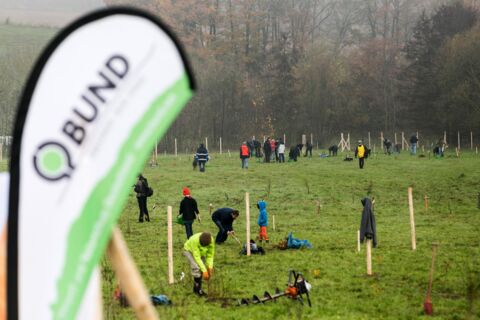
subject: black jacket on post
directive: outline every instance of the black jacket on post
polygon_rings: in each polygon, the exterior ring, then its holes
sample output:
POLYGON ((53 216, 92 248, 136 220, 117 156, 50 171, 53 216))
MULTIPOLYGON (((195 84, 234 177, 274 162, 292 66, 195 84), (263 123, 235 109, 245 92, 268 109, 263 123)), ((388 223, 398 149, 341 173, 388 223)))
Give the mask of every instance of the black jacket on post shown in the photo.
POLYGON ((183 220, 186 221, 191 221, 195 219, 196 219, 196 214, 199 214, 199 209, 198 211, 197 203, 195 199, 191 197, 184 197, 180 204, 179 214, 183 214, 183 220))
POLYGON ((365 237, 373 240, 373 247, 377 247, 376 224, 371 201, 368 197, 361 200, 363 205, 363 209, 360 228, 360 240, 363 244, 365 237))
POLYGON ((212 220, 215 221, 220 221, 220 222, 225 229, 229 231, 232 231, 233 229, 232 225, 234 220, 232 216, 233 209, 229 208, 221 208, 217 210, 212 214, 212 220))

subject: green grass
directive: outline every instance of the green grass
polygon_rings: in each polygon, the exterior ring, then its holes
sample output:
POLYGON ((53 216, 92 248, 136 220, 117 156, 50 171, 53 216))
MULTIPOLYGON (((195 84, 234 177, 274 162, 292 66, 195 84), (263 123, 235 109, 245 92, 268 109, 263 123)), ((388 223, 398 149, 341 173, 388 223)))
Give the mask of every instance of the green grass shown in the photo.
MULTIPOLYGON (((298 163, 264 164, 251 159, 249 172, 241 170, 238 157, 214 154, 204 173, 192 171, 190 156, 160 156, 158 168, 145 168, 144 174, 156 191, 148 203, 152 222, 139 224, 136 200, 133 191, 118 222, 150 294, 166 294, 174 302, 172 307, 156 307, 161 319, 406 319, 423 318, 423 308, 431 259, 431 242, 439 242, 432 293, 434 311, 436 319, 475 319, 480 317, 480 211, 477 207, 477 196, 480 191, 480 156, 466 153, 457 158, 448 153, 445 159, 414 158, 404 153, 399 156, 377 155, 367 160, 364 170, 359 170, 357 162, 342 162, 343 154, 336 158, 301 158, 298 163), (191 276, 182 251, 185 235, 183 226, 174 224, 174 272, 177 279, 182 271, 187 275, 184 282, 167 285, 167 246, 166 207, 171 204, 175 213, 182 198, 181 191, 187 185, 199 204, 203 220, 194 224, 194 232, 209 231, 215 234, 216 229, 208 214, 208 204, 212 203, 214 208, 228 206, 240 209, 241 215, 234 227, 241 238, 245 238, 245 192, 250 192, 253 238, 257 233, 256 219, 259 214, 254 202, 264 198, 268 204, 270 244, 264 245, 267 251, 265 256, 239 256, 239 244, 230 238, 224 246, 217 246, 215 258, 215 277, 207 287, 210 299, 193 296, 191 276), (311 292, 312 308, 286 298, 264 305, 236 306, 236 300, 285 288, 289 269, 294 269, 304 274, 313 287, 311 292), (376 197, 375 211, 379 245, 373 252, 373 277, 366 277, 365 248, 356 253, 356 232, 359 226, 362 207, 359 199, 367 195, 376 197), (311 240, 314 249, 280 251, 271 247, 290 231, 298 238, 311 240), (409 215, 407 197, 407 186, 413 186, 417 243, 417 251, 411 251, 409 215), (422 207, 425 193, 429 198, 428 212, 422 207), (316 214, 316 199, 322 203, 320 214, 316 214), (272 230, 272 215, 276 216, 277 231, 272 230)), ((109 261, 102 259, 104 311, 105 319, 129 319, 135 316, 130 308, 122 308, 112 297, 116 282, 109 261)), ((0 170, 7 170, 5 161, 0 163, 0 170)))
MULTIPOLYGON (((444 159, 412 157, 404 153, 399 156, 377 155, 367 160, 364 170, 359 170, 357 162, 342 162, 342 155, 336 158, 301 158, 298 163, 264 164, 251 159, 249 172, 241 170, 239 158, 215 154, 207 166, 206 173, 192 172, 190 157, 159 157, 159 167, 145 169, 144 174, 156 191, 149 203, 152 222, 139 224, 136 200, 132 191, 119 223, 147 287, 152 294, 165 294, 175 303, 170 307, 156 307, 162 319, 358 319, 381 318, 402 319, 421 318, 431 260, 431 242, 439 242, 432 296, 435 315, 440 319, 474 319, 480 316, 479 292, 480 288, 480 211, 477 207, 477 194, 480 190, 480 158, 473 154, 462 154, 460 159, 449 155, 444 159), (210 284, 211 300, 194 297, 188 266, 181 252, 185 238, 183 226, 174 225, 174 262, 176 279, 183 270, 187 276, 184 282, 167 285, 167 246, 166 207, 171 204, 177 212, 183 186, 190 186, 193 197, 198 201, 203 220, 194 224, 194 232, 209 231, 215 234, 216 229, 208 214, 208 204, 213 203, 214 208, 228 206, 240 209, 241 217, 234 225, 240 237, 245 238, 245 192, 250 192, 253 238, 257 233, 256 219, 259 214, 254 202, 265 198, 268 204, 270 244, 264 246, 268 253, 264 256, 240 257, 238 244, 230 238, 225 245, 217 247, 215 259, 216 277, 210 284), (312 308, 284 298, 275 303, 243 307, 236 306, 236 299, 262 295, 264 291, 274 292, 275 288, 285 289, 289 268, 302 272, 312 284, 312 308), (365 249, 356 253, 356 232, 359 227, 362 208, 360 198, 374 195, 379 245, 373 252, 373 277, 366 277, 365 249), (290 231, 298 238, 311 240, 314 249, 280 251, 271 247, 290 231), (417 243, 417 251, 411 251, 409 215, 407 197, 407 186, 413 186, 417 243), (428 212, 422 207, 425 193, 429 198, 428 212), (316 199, 322 201, 321 213, 316 215, 316 199), (275 214, 277 231, 273 231, 271 224, 275 214)), ((132 309, 120 307, 111 297, 115 284, 109 264, 103 260, 105 315, 107 319, 127 319, 133 317, 132 309)))
POLYGON ((57 29, 44 27, 35 27, 15 25, 10 25, 0 24, 0 58, 8 52, 15 53, 26 48, 31 48, 36 51, 37 51, 46 44, 49 39, 54 35, 57 29))

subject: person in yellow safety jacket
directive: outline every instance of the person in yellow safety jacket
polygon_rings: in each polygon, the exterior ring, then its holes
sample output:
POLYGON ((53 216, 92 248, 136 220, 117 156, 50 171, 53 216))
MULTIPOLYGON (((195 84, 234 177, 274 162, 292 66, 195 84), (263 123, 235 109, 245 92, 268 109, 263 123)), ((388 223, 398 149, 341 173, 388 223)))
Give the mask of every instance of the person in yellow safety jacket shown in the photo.
POLYGON ((364 165, 365 156, 366 152, 366 149, 361 140, 359 140, 358 143, 358 145, 355 150, 355 157, 359 159, 359 165, 360 169, 363 169, 364 165))
POLYGON ((194 279, 194 283, 193 292, 200 296, 206 295, 202 288, 202 278, 207 281, 209 280, 213 273, 213 266, 215 246, 213 239, 210 233, 206 232, 201 233, 196 233, 187 240, 184 245, 184 255, 187 259, 191 267, 191 272, 194 279))

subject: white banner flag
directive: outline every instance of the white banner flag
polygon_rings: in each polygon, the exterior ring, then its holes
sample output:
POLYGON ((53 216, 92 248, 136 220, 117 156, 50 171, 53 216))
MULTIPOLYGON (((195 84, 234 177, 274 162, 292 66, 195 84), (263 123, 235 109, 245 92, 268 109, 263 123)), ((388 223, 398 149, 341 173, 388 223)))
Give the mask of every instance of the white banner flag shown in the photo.
POLYGON ((8 319, 71 319, 76 317, 92 272, 101 257, 136 176, 141 171, 150 151, 158 138, 164 134, 193 93, 193 79, 179 45, 168 30, 155 18, 145 13, 130 9, 108 9, 85 16, 61 32, 46 49, 34 69, 25 89, 15 127, 12 149, 8 235, 8 319))

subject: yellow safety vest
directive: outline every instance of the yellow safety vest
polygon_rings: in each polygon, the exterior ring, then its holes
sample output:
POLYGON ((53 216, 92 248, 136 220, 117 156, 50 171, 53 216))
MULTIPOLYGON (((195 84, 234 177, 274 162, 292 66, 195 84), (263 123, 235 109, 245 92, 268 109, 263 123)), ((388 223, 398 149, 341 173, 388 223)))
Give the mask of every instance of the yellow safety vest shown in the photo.
POLYGON ((365 154, 365 147, 362 145, 361 145, 357 147, 357 155, 359 158, 363 158, 365 154))

